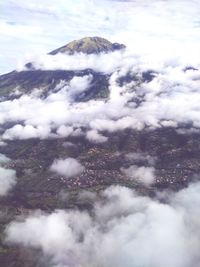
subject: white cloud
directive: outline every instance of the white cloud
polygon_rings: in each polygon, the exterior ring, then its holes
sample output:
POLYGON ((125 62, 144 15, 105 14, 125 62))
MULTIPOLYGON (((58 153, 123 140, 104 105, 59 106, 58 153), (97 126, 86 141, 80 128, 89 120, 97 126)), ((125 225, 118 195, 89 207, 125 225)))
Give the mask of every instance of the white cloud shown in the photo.
POLYGON ((139 76, 147 68, 140 63, 137 68, 132 66, 131 56, 123 62, 121 59, 122 66, 111 75, 109 82, 109 87, 110 95, 108 101, 100 100, 92 100, 85 102, 75 102, 73 99, 76 94, 84 93, 90 85, 92 77, 88 75, 81 77, 74 77, 69 83, 61 82, 56 88, 56 92, 50 93, 46 99, 40 99, 36 94, 24 95, 18 99, 10 101, 2 101, 0 104, 0 124, 11 121, 17 123, 3 134, 3 139, 24 139, 37 137, 41 139, 55 136, 55 129, 58 137, 65 137, 79 133, 82 134, 81 127, 87 129, 86 137, 90 140, 98 139, 102 141, 106 141, 101 132, 113 132, 131 128, 141 131, 145 126, 152 129, 163 127, 177 127, 181 124, 186 123, 193 123, 193 128, 200 128, 200 111, 199 106, 200 96, 199 92, 200 78, 200 74, 198 70, 193 70, 183 71, 183 66, 160 66, 155 69, 157 72, 156 77, 150 82, 142 83, 131 82, 122 86, 118 83, 119 78, 124 76, 128 72, 135 73, 139 76), (134 99, 140 100, 139 106, 134 99), (23 124, 19 125, 20 120, 23 124))
MULTIPOLYGON (((76 98, 77 97, 83 94, 89 88, 93 78, 92 75, 85 75, 81 77, 75 76, 71 79, 69 83, 63 80, 54 88, 55 93, 53 93, 49 94, 47 98, 47 102, 51 103, 56 102, 60 102, 64 100, 67 102, 68 101, 69 103, 73 102, 76 98)), ((32 92, 31 95, 31 96, 35 96, 32 92)), ((69 68, 73 67, 69 65, 69 68)))
POLYGON ((0 196, 4 196, 5 195, 15 186, 16 182, 16 173, 15 171, 11 169, 7 169, 0 167, 0 196))
MULTIPOLYGON (((119 67, 119 66, 123 66, 127 62, 127 58, 122 56, 123 52, 119 51, 115 51, 117 52, 112 52, 108 54, 102 53, 100 55, 92 54, 88 55, 81 53, 76 54, 72 55, 63 54, 49 55, 43 55, 35 58, 29 59, 33 63, 34 68, 38 69, 47 70, 82 70, 90 68, 91 69, 102 72, 109 73, 113 71, 119 67)), ((28 69, 25 66, 25 61, 16 69, 19 71, 28 69)), ((72 79, 72 87, 77 82, 83 79, 80 77, 76 77, 77 81, 75 79, 75 83, 72 79)), ((80 90, 82 87, 75 87, 75 90, 80 90)), ((90 74, 88 77, 88 82, 92 78, 90 74)), ((134 57, 131 58, 134 60, 134 57)), ((134 63, 132 60, 132 64, 134 63)))
POLYGON ((50 170, 64 176, 68 178, 76 176, 81 174, 84 170, 84 168, 76 159, 72 158, 68 158, 66 159, 58 159, 54 161, 50 168, 50 170))
POLYGON ((92 75, 86 75, 82 77, 76 77, 78 76, 73 77, 69 84, 71 88, 71 94, 78 94, 84 92, 89 86, 93 78, 92 75))
POLYGON ((18 221, 11 222, 6 229, 7 241, 29 247, 37 248, 41 249, 46 257, 49 257, 50 261, 49 266, 103 266, 119 267, 123 266, 128 267, 134 266, 177 267, 189 267, 198 266, 200 262, 199 251, 200 242, 199 219, 198 219, 200 200, 199 194, 200 190, 200 183, 191 186, 177 193, 171 194, 170 200, 165 199, 165 204, 162 203, 155 199, 140 196, 129 189, 117 186, 106 189, 102 194, 102 200, 95 203, 91 216, 87 212, 75 211, 56 211, 51 214, 36 213, 18 221))
POLYGON ((143 184, 147 186, 152 185, 155 180, 155 169, 152 167, 143 167, 145 166, 139 167, 135 165, 133 165, 126 169, 125 168, 121 168, 121 171, 126 174, 129 178, 143 184))
POLYGON ((88 131, 86 135, 86 138, 93 143, 103 143, 107 141, 108 139, 108 138, 100 134, 95 130, 90 130, 92 131, 88 131))
POLYGON ((19 124, 18 124, 5 131, 3 138, 7 140, 20 139, 40 138, 42 139, 47 138, 48 138, 50 134, 50 129, 47 125, 46 127, 44 126, 32 127, 34 126, 30 125, 23 126, 19 124))
POLYGON ((57 133, 60 137, 67 137, 71 135, 72 135, 73 131, 74 131, 73 127, 68 126, 68 127, 64 125, 62 125, 58 128, 57 133))

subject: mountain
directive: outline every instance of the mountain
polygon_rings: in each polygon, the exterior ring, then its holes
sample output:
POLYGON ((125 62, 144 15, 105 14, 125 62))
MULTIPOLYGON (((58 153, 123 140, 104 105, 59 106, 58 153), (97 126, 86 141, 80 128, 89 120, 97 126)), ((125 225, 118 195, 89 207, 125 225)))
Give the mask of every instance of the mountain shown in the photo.
POLYGON ((84 37, 86 38, 81 38, 83 39, 73 41, 64 46, 57 49, 49 53, 52 55, 54 55, 60 53, 65 53, 72 54, 77 53, 96 54, 104 52, 105 53, 111 52, 123 49, 125 49, 125 45, 117 43, 112 43, 105 39, 100 37, 84 37))
MULTIPOLYGON (((108 75, 96 72, 91 69, 84 69, 80 71, 76 70, 74 71, 68 70, 70 71, 60 70, 58 69, 53 71, 49 70, 41 70, 35 69, 32 62, 30 62, 25 65, 27 70, 23 71, 14 71, 10 73, 0 76, 0 97, 7 99, 11 99, 17 97, 14 94, 17 87, 18 93, 18 97, 25 93, 29 93, 35 88, 39 88, 43 95, 48 93, 51 89, 55 88, 58 83, 62 80, 70 81, 74 76, 82 76, 90 74, 95 75, 94 83, 93 84, 86 94, 85 99, 106 95, 107 90, 108 86, 108 75)), ((79 40, 73 41, 68 44, 49 53, 49 55, 55 55, 60 53, 67 54, 81 53, 90 54, 108 53, 125 49, 125 45, 116 43, 112 43, 107 40, 103 38, 97 37, 87 37, 79 40)))
POLYGON ((141 70, 137 68, 125 68, 113 52, 125 53, 125 45, 110 42, 100 37, 88 37, 72 42, 49 53, 48 57, 54 62, 59 59, 63 65, 66 59, 68 70, 58 68, 54 69, 37 68, 33 63, 27 63, 23 71, 15 71, 0 76, 0 112, 1 132, 0 160, 2 168, 16 171, 16 183, 7 194, 0 196, 1 215, 0 219, 1 233, 0 260, 2 266, 13 267, 19 267, 45 266, 36 260, 41 251, 35 250, 29 250, 16 245, 5 243, 3 233, 7 224, 13 220, 19 215, 25 216, 31 212, 39 209, 48 213, 56 209, 70 209, 91 210, 93 202, 91 197, 80 198, 80 193, 86 192, 98 194, 111 185, 121 185, 134 189, 143 196, 155 197, 157 190, 169 189, 176 191, 187 186, 199 171, 199 155, 200 134, 187 122, 181 121, 174 126, 170 119, 164 120, 158 111, 160 120, 157 124, 151 117, 148 122, 144 120, 149 117, 149 108, 145 112, 146 103, 154 103, 160 96, 165 95, 166 91, 157 94, 153 99, 148 91, 153 82, 160 77, 157 71, 150 68, 141 70), (92 67, 84 68, 79 66, 82 60, 87 60, 87 65, 93 60, 93 54, 99 68, 110 64, 112 57, 117 63, 115 69, 104 72, 92 67), (66 169, 64 164, 69 164, 68 168, 72 167, 72 174, 66 175, 66 169), (76 59, 78 64, 70 70, 70 66, 76 59), (143 126, 134 118, 138 118, 145 122, 143 126), (70 158, 70 162, 58 161, 70 158), (141 181, 141 177, 146 177, 146 182, 141 181), (3 156, 11 160, 5 160, 1 161, 3 156), (75 56, 80 53, 78 60, 75 56))

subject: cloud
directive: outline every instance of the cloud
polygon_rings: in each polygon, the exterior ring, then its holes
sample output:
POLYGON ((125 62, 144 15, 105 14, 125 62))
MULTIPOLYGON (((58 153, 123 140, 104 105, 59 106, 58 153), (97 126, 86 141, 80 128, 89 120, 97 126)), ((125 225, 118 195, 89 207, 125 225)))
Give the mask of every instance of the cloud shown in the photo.
MULTIPOLYGON (((6 169, 2 167, 0 167, 0 196, 4 196, 15 186, 16 182, 16 172, 14 170, 10 169, 6 169)), ((2 155, 1 158, 5 163, 5 158, 2 158, 2 155)), ((2 161, 1 162, 2 164, 2 161)))
POLYGON ((84 168, 76 159, 72 158, 68 158, 66 159, 58 159, 54 161, 50 168, 50 170, 66 177, 67 178, 68 178, 80 175, 84 170, 84 168))
POLYGON ((94 130, 90 130, 92 131, 88 131, 86 135, 86 138, 93 143, 103 143, 107 141, 108 139, 108 138, 100 134, 96 131, 94 130))
POLYGON ((61 125, 57 130, 57 134, 61 137, 67 137, 71 135, 72 135, 74 130, 73 127, 68 126, 68 127, 64 125, 61 125))
POLYGON ((105 266, 118 267, 123 266, 128 267, 132 266, 179 267, 189 267, 198 266, 200 262, 199 251, 200 242, 199 221, 198 217, 200 200, 199 196, 200 184, 196 183, 177 193, 172 194, 170 199, 165 199, 165 204, 158 200, 140 196, 130 189, 118 186, 113 186, 105 190, 101 195, 101 199, 95 203, 93 210, 92 215, 86 212, 76 211, 63 211, 59 210, 49 214, 38 212, 18 221, 14 221, 9 224, 6 229, 7 242, 9 242, 29 247, 41 249, 46 257, 49 257, 49 266, 105 266))
MULTIPOLYGON (((53 89, 54 92, 48 95, 47 100, 49 102, 61 101, 65 100, 69 102, 70 103, 74 101, 78 97, 79 97, 85 93, 89 88, 93 79, 93 77, 90 73, 90 75, 85 75, 81 77, 77 76, 74 76, 68 83, 62 79, 53 89)), ((33 95, 35 94, 31 93, 32 96, 35 96, 33 95)), ((70 66, 68 67, 73 68, 72 66, 70 67, 70 66)), ((39 90, 35 91, 38 92, 39 90)))
POLYGON ((87 89, 88 89, 89 86, 92 81, 93 78, 92 75, 86 75, 82 77, 76 77, 78 76, 73 77, 70 82, 69 85, 71 89, 71 94, 74 95, 82 93, 87 89))
POLYGON ((148 186, 154 183, 155 179, 155 169, 152 167, 143 167, 145 166, 139 167, 135 165, 133 165, 126 169, 125 168, 121 168, 121 171, 125 174, 131 179, 143 184, 147 186, 148 186))
MULTIPOLYGON (((35 58, 30 59, 35 69, 50 70, 77 70, 92 69, 99 72, 110 73, 116 69, 120 66, 127 63, 127 58, 122 56, 123 52, 121 51, 117 51, 106 54, 102 53, 99 55, 94 54, 86 55, 88 54, 79 53, 72 55, 63 54, 49 55, 42 55, 35 58)), ((21 66, 17 68, 18 71, 27 70, 25 66, 26 62, 22 62, 21 66)), ((88 76, 89 81, 91 81, 91 75, 88 76)), ((72 87, 76 83, 72 81, 72 87)), ((76 77, 77 80, 81 79, 81 77, 76 77)), ((135 61, 133 56, 131 59, 135 61)), ((132 66, 134 62, 132 60, 132 66)))
POLYGON ((198 49, 199 39, 198 33, 200 25, 198 21, 199 1, 191 0, 189 4, 187 0, 164 1, 160 0, 147 1, 119 1, 75 0, 52 2, 45 0, 42 3, 38 1, 32 0, 27 4, 22 1, 11 0, 2 3, 3 12, 0 20, 2 39, 0 46, 1 56, 1 62, 0 70, 3 72, 14 69, 20 57, 24 59, 24 53, 28 62, 31 54, 37 56, 42 53, 46 53, 73 40, 86 36, 100 36, 116 41, 124 43, 130 47, 137 55, 150 55, 149 63, 152 59, 165 56, 169 58, 179 59, 186 58, 191 61, 197 61, 199 53, 198 49), (171 15, 176 13, 176 17, 171 15))

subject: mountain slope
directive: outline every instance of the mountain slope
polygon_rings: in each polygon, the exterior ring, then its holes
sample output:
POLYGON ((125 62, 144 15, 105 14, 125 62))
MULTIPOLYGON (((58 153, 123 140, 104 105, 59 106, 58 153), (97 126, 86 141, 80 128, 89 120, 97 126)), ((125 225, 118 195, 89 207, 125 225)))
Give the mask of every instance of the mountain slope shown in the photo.
MULTIPOLYGON (((170 189, 176 191, 187 186, 190 181, 195 180, 200 170, 200 134, 196 125, 192 124, 190 115, 179 113, 175 104, 180 97, 185 95, 184 86, 176 81, 171 80, 171 73, 152 69, 146 66, 142 68, 134 62, 135 58, 129 58, 123 45, 111 43, 103 38, 95 37, 88 37, 68 44, 51 52, 48 56, 54 63, 60 60, 55 69, 38 67, 36 63, 28 63, 22 71, 16 71, 0 76, 0 124, 1 144, 0 149, 1 157, 5 160, 0 163, 2 168, 16 170, 16 184, 4 195, 0 196, 0 206, 2 213, 0 219, 2 237, 1 241, 0 262, 9 267, 45 266, 43 262, 36 262, 35 258, 39 257, 40 251, 32 249, 28 250, 22 247, 8 244, 3 241, 3 232, 6 225, 18 215, 24 216, 38 209, 49 212, 59 209, 77 209, 90 211, 93 205, 91 194, 100 194, 102 190, 112 185, 120 185, 135 189, 140 195, 145 196, 155 197, 158 190, 170 189), (61 69, 57 66, 63 66, 67 56, 67 69, 61 69), (110 64, 113 67, 100 72, 101 68, 110 64), (82 62, 89 67, 80 69, 79 66, 82 62), (78 64, 70 70, 71 64, 77 60, 78 64), (74 168, 69 169, 74 163, 73 159, 77 161, 74 168), (61 162, 57 170, 54 165, 61 162), (87 198, 80 197, 86 192, 87 198), (72 175, 68 173, 68 169, 72 170, 72 175), (69 165, 65 160, 70 158, 69 165), (76 171, 81 164, 80 172, 76 171), (98 68, 90 68, 99 64, 98 68), (6 161, 3 155, 10 159, 6 161), (115 54, 116 49, 119 53, 115 54)), ((180 69, 179 73, 181 77, 191 78, 190 84, 196 86, 197 79, 194 73, 197 69, 180 69)))
POLYGON ((118 50, 125 49, 125 45, 116 43, 112 43, 105 39, 100 37, 84 37, 86 38, 81 38, 83 39, 73 41, 66 45, 55 50, 49 53, 52 55, 54 55, 58 53, 66 53, 70 54, 79 53, 93 54, 97 53, 96 54, 104 52, 105 53, 112 52, 118 50))

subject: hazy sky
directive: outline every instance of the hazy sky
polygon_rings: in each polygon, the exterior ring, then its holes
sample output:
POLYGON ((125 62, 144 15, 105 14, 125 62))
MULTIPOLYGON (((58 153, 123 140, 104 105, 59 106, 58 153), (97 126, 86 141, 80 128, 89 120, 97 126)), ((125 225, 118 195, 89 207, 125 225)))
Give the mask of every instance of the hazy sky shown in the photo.
POLYGON ((65 44, 71 40, 80 38, 86 36, 100 36, 126 44, 138 53, 170 53, 179 56, 192 53, 196 57, 199 50, 200 36, 200 2, 196 0, 167 0, 154 0, 116 1, 78 0, 31 0, 27 1, 21 0, 9 0, 5 1, 1 0, 0 7, 0 32, 1 36, 0 49, 0 73, 4 73, 15 68, 20 60, 28 59, 33 55, 40 55, 65 44))

